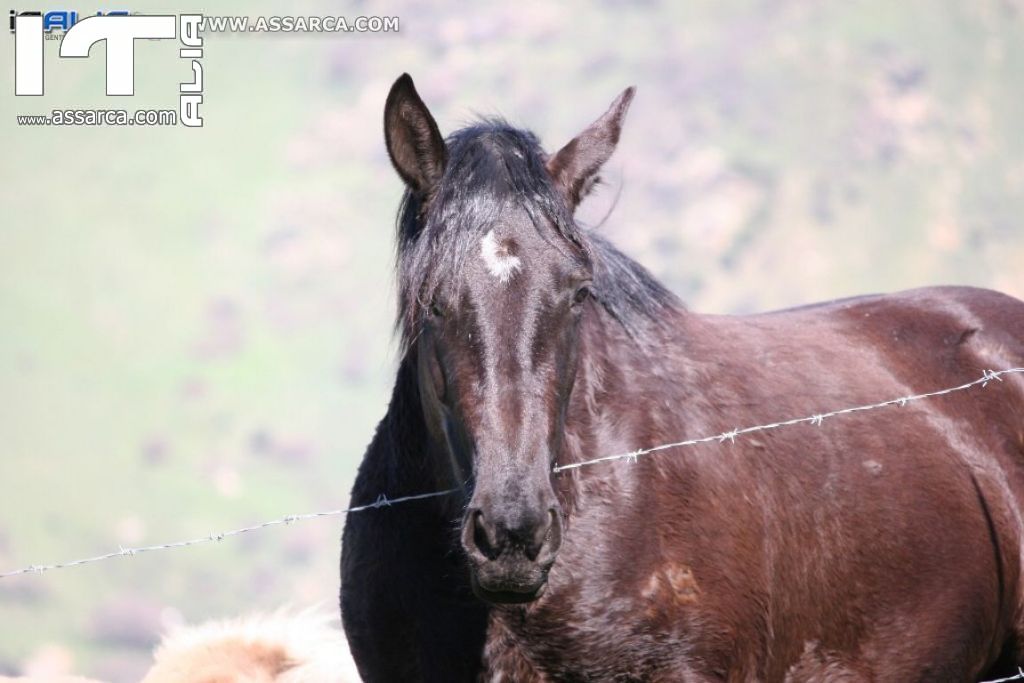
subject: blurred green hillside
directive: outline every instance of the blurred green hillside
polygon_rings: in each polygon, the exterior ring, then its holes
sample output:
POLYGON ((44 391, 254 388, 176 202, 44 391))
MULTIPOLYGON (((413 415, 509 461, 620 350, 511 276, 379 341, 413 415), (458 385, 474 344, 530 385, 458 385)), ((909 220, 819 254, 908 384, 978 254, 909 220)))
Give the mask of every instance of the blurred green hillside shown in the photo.
MULTIPOLYGON (((364 446, 385 407, 397 352, 391 333, 393 221, 401 187, 384 153, 380 121, 384 98, 394 77, 407 70, 446 132, 484 114, 499 113, 536 131, 549 148, 558 147, 599 114, 625 85, 639 90, 603 188, 581 211, 581 220, 609 234, 700 311, 748 312, 861 293, 944 283, 975 284, 1024 296, 1024 4, 1018 0, 820 2, 807 0, 471 5, 472 9, 398 1, 175 8, 136 2, 128 10, 257 15, 398 15, 399 35, 206 35, 204 128, 19 128, 14 114, 44 113, 55 107, 177 107, 177 83, 190 75, 173 50, 146 43, 136 47, 136 97, 113 104, 103 96, 103 46, 88 60, 56 60, 56 42, 47 42, 46 98, 13 97, 13 35, 5 40, 0 121, 3 136, 0 237, 0 571, 196 536, 289 514, 343 506, 364 446)), ((117 682, 138 680, 161 629, 173 623, 336 600, 339 518, 280 527, 210 545, 0 581, 0 674, 68 669, 117 682)))

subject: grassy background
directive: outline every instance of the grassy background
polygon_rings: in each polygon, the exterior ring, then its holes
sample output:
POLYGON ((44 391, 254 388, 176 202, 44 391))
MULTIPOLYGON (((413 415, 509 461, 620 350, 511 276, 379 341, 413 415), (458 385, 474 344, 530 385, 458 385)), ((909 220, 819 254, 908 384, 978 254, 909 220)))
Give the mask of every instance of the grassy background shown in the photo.
MULTIPOLYGON (((46 97, 13 97, 13 35, 2 52, 0 126, 3 136, 0 236, 0 571, 213 532, 287 514, 342 506, 371 429, 384 410, 395 360, 393 339, 392 223, 401 188, 385 157, 379 121, 386 91, 398 73, 409 71, 446 132, 482 113, 499 113, 536 131, 551 149, 563 144, 631 83, 639 92, 602 192, 587 201, 580 219, 600 227, 676 289, 697 311, 746 312, 866 292, 942 283, 974 283, 1024 297, 1024 135, 1024 4, 1008 0, 821 3, 802 0, 476 5, 459 10, 400 1, 186 8, 211 14, 399 15, 398 35, 206 35, 204 128, 18 128, 14 117, 62 107, 177 108, 177 83, 190 75, 167 42, 136 45, 136 97, 115 102, 103 96, 103 45, 87 60, 57 60, 56 41, 47 43, 46 97)), ((274 529, 213 545, 0 581, 0 674, 68 669, 114 681, 136 681, 162 628, 172 623, 336 599, 339 519, 274 529)), ((144 13, 170 9, 140 1, 124 8, 144 13)))

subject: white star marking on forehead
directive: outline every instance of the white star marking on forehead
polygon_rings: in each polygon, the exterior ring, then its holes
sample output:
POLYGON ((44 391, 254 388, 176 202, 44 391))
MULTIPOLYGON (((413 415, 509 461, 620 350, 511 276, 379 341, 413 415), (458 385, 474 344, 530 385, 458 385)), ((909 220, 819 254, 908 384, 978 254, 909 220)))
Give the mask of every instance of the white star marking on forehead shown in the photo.
POLYGON ((521 267, 521 260, 516 256, 509 253, 507 246, 498 242, 493 231, 489 231, 481 240, 481 254, 485 265, 489 273, 494 276, 503 284, 507 284, 513 276, 521 267))

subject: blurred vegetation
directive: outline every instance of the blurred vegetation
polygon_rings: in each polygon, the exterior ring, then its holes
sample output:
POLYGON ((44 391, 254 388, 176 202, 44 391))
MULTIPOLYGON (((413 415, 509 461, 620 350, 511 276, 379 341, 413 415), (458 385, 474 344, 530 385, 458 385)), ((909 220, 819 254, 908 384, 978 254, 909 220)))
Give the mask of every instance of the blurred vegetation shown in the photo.
MULTIPOLYGON (((46 98, 13 97, 13 36, 6 51, 0 119, 4 137, 0 269, 0 571, 149 543, 188 538, 287 514, 343 506, 361 453, 385 406, 396 357, 392 336, 392 221, 401 190, 384 153, 379 119, 387 88, 399 73, 409 71, 446 132, 482 113, 499 113, 536 131, 550 148, 558 147, 599 114, 624 85, 636 84, 639 92, 604 187, 580 212, 671 285, 698 311, 747 312, 860 293, 943 283, 973 283, 1024 296, 1024 135, 1024 3, 1009 0, 820 2, 805 0, 473 5, 471 9, 399 0, 208 8, 209 13, 399 15, 399 35, 206 35, 204 128, 17 128, 15 113, 44 113, 55 107, 177 108, 177 83, 190 75, 173 50, 145 42, 136 46, 136 97, 114 104, 102 95, 104 48, 94 47, 92 60, 56 60, 56 42, 47 42, 46 98)), ((0 673, 67 668, 113 681, 136 681, 163 626, 336 598, 339 519, 274 529, 213 545, 0 581, 0 673)), ((181 10, 134 2, 132 11, 181 10)))

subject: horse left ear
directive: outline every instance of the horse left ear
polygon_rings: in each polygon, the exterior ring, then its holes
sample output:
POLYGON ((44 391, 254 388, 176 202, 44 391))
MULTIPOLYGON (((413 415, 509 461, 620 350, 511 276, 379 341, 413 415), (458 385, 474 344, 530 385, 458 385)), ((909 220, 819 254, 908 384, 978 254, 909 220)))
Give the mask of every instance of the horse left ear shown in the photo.
POLYGON ((387 151, 394 167, 409 188, 422 197, 428 197, 432 195, 443 173, 447 158, 447 149, 436 122, 417 92, 411 77, 405 72, 393 84, 385 103, 384 128, 387 151))
POLYGON ((635 93, 635 86, 627 88, 618 96, 605 113, 585 130, 547 160, 546 166, 549 173, 566 198, 571 209, 575 209, 587 192, 598 179, 597 174, 601 167, 611 156, 619 140, 623 121, 635 93))

